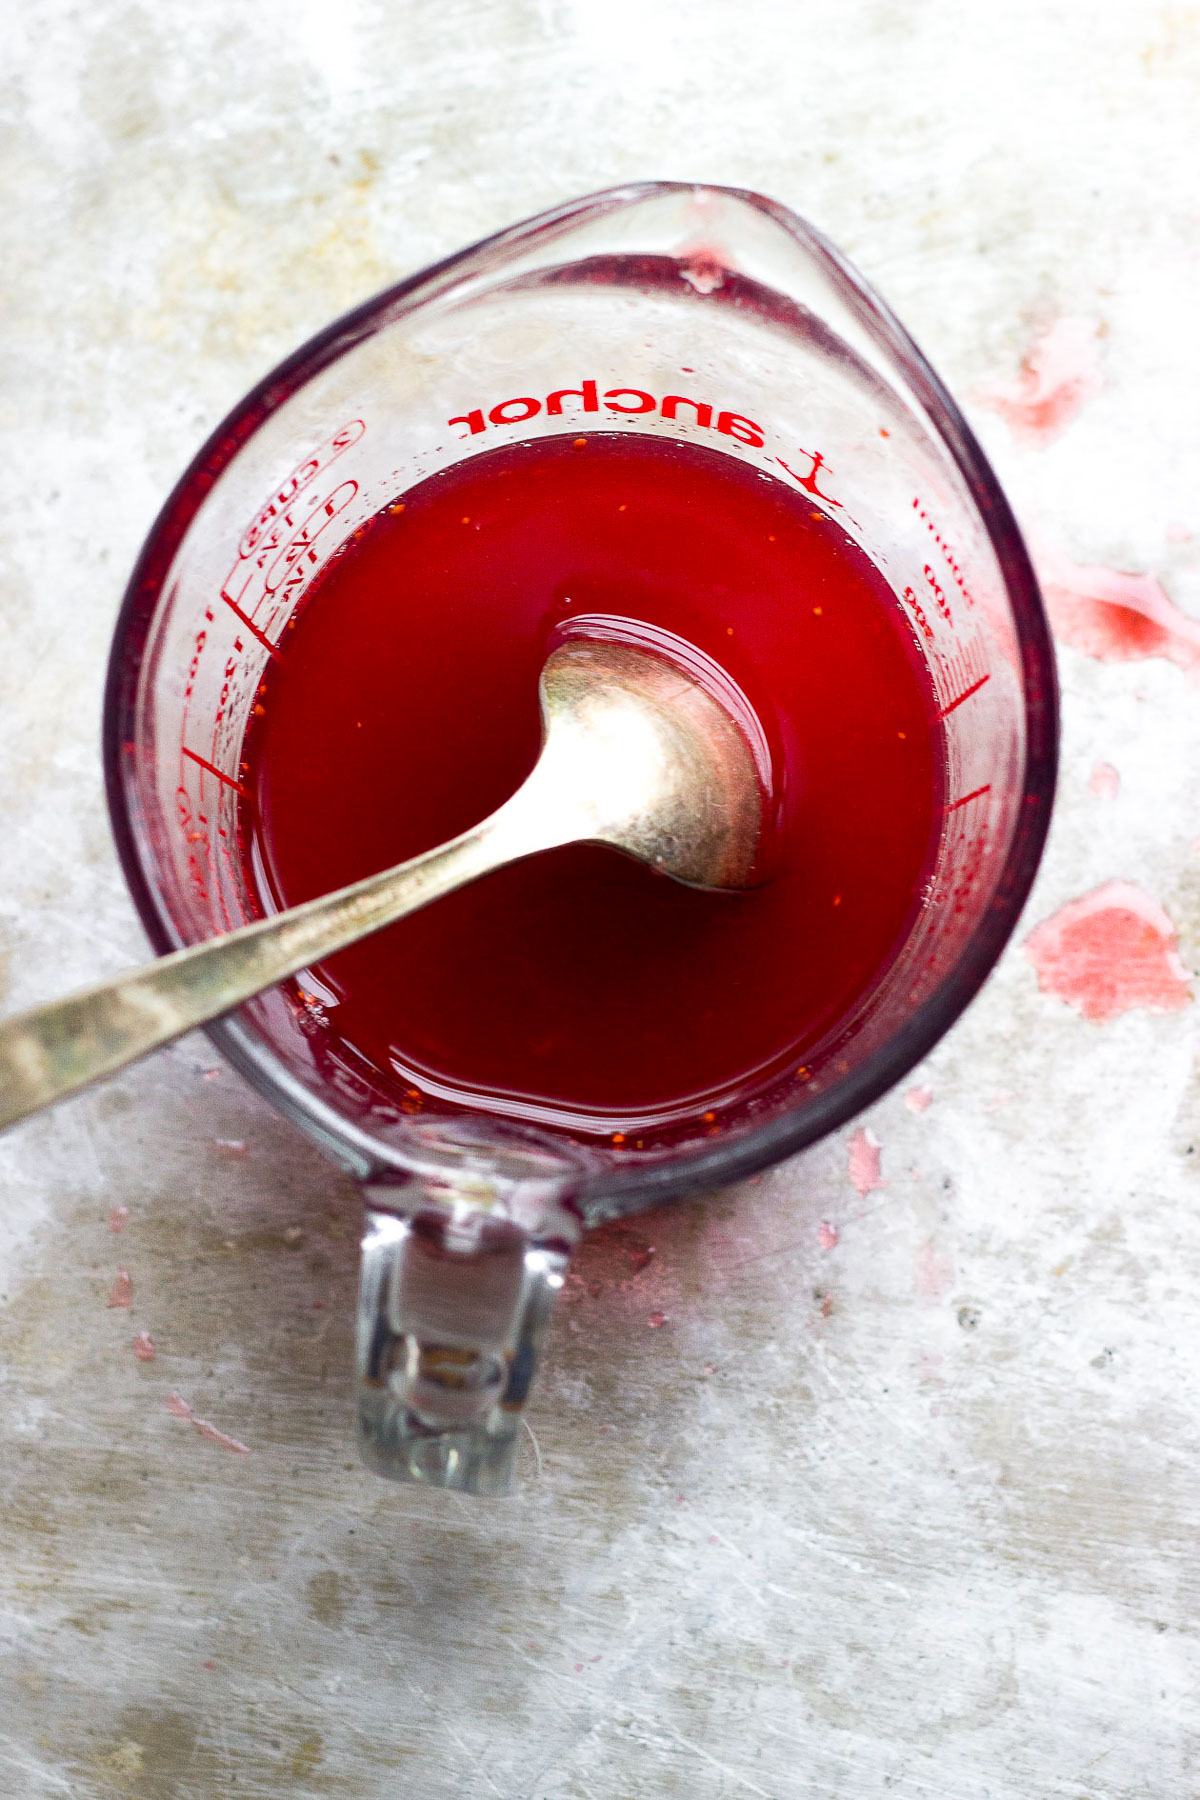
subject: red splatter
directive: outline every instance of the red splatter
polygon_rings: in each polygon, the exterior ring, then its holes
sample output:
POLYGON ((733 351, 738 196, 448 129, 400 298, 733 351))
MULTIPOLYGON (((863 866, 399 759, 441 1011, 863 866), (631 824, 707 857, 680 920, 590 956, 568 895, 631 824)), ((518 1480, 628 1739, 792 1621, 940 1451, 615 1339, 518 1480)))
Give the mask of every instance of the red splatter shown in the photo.
POLYGON ((932 1091, 927 1085, 919 1085, 908 1090, 904 1097, 905 1103, 909 1110, 915 1114, 921 1114, 928 1108, 932 1100, 932 1091))
POLYGON ((1102 661, 1125 661, 1161 657, 1176 663, 1194 680, 1200 680, 1200 622, 1179 611, 1153 576, 1074 563, 1054 546, 1042 543, 1037 550, 1038 572, 1054 632, 1061 641, 1102 661))
POLYGON ((1099 761, 1094 765, 1089 781, 1089 790, 1094 796, 1111 799, 1115 797, 1120 787, 1120 776, 1118 770, 1108 762, 1099 761))
POLYGON ((874 1189, 888 1185, 881 1177, 881 1145, 870 1128, 859 1128, 853 1135, 850 1141, 848 1155, 848 1171, 850 1180, 860 1197, 864 1197, 874 1189))
POLYGON ((124 1229, 129 1217, 128 1209, 123 1205, 115 1205, 110 1208, 108 1219, 108 1227, 111 1233, 120 1233, 124 1229))
POLYGON ((936 1301, 941 1298, 953 1282, 954 1272, 951 1260, 936 1250, 934 1243, 931 1239, 918 1250, 916 1260, 916 1290, 919 1297, 928 1301, 936 1301))
POLYGON ((202 1665, 206 1670, 213 1671, 217 1670, 217 1665, 215 1661, 205 1660, 202 1665))
POLYGON ((173 1391, 167 1397, 166 1406, 171 1415, 190 1424, 199 1435, 237 1454, 251 1454, 250 1449, 239 1441, 218 1430, 209 1422, 197 1416, 189 1404, 173 1391))
POLYGON ((215 1148, 228 1157, 238 1159, 245 1158, 248 1154, 248 1149, 245 1141, 219 1138, 214 1141, 215 1148))
POLYGON ((818 1239, 821 1249, 828 1251, 837 1246, 840 1240, 840 1232, 836 1226, 827 1221, 821 1220, 818 1230, 818 1239))
POLYGON ((1194 534, 1187 526, 1176 520, 1168 523, 1165 529, 1165 534, 1168 541, 1172 543, 1179 544, 1190 542, 1194 534))
POLYGON ((132 1341, 132 1347, 135 1357, 142 1362, 151 1362, 155 1359, 156 1353, 155 1345, 147 1332, 143 1331, 135 1335, 132 1341))
POLYGON ((1036 970, 1040 991, 1063 1000, 1091 1021, 1105 1021, 1136 1007, 1158 1012, 1179 1010, 1192 1000, 1185 969, 1177 953, 1177 937, 1168 915, 1153 898, 1133 883, 1115 879, 1069 903, 1034 929, 1023 948, 1036 970))
POLYGON ((133 1295, 133 1283, 128 1271, 122 1265, 119 1269, 106 1303, 109 1309, 126 1309, 131 1306, 133 1295))
POLYGON ((1035 339, 1026 354, 1016 381, 996 383, 976 391, 979 402, 1002 415, 1019 441, 1039 448, 1054 440, 1101 385, 1100 361, 1095 332, 1083 319, 1064 317, 1035 339))
POLYGON ((668 1321, 668 1317, 665 1313, 656 1311, 650 1314, 647 1322, 650 1328, 655 1330, 660 1329, 667 1325, 668 1321))

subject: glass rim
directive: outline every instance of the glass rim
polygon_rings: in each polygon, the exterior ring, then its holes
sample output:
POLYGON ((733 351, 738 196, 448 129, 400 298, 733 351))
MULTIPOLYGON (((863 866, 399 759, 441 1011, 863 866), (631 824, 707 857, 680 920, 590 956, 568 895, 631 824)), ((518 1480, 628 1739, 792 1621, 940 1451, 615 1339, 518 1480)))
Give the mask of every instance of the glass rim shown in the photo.
MULTIPOLYGON (((331 362, 392 320, 462 280, 471 265, 558 235, 581 221, 674 193, 712 193, 736 200, 769 217, 822 267, 838 296, 900 369, 968 489, 997 560, 1015 620, 1027 730, 1018 819, 988 906, 947 975, 889 1038, 827 1091, 756 1125, 668 1153, 660 1161, 581 1172, 573 1185, 577 1202, 590 1223, 652 1206, 663 1200, 731 1182, 791 1156, 841 1127, 885 1093, 926 1056, 978 993, 1013 933, 1038 868, 1052 813, 1058 757, 1058 688, 1053 644, 1033 567, 1011 508, 974 434, 953 399, 901 323, 858 271, 821 232, 781 204, 751 190, 700 183, 650 181, 608 188, 527 218, 399 281, 332 321, 261 379, 215 428, 179 478, 149 531, 130 578, 114 625, 103 703, 102 749, 109 818, 124 877, 152 948, 160 955, 175 950, 140 853, 125 765, 149 631, 175 554, 206 494, 243 445, 279 407, 331 362)), ((236 1013, 204 1027, 219 1051, 257 1090, 320 1141, 338 1160, 363 1176, 406 1166, 403 1151, 350 1120, 292 1075, 236 1013)))

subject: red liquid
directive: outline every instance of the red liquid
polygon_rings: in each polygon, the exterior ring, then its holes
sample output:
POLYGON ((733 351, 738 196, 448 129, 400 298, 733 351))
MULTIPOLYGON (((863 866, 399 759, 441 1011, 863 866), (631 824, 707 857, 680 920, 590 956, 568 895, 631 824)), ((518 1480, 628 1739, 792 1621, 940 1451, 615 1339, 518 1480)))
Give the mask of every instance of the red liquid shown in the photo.
POLYGON ((941 749, 932 687, 906 618, 876 568, 806 496, 722 453, 628 435, 551 438, 482 454, 424 482, 376 517, 319 575, 267 675, 247 745, 249 874, 268 909, 295 904, 418 853, 468 828, 504 801, 530 771, 539 749, 538 678, 554 629, 581 612, 620 615, 677 633, 718 661, 751 699, 771 745, 780 810, 780 864, 769 885, 738 896, 692 892, 607 849, 580 846, 545 854, 497 873, 342 953, 317 970, 327 1044, 410 1109, 432 1096, 586 1133, 624 1134, 630 1144, 726 1108, 800 1064, 861 1005, 902 942, 931 866, 941 814, 941 749))

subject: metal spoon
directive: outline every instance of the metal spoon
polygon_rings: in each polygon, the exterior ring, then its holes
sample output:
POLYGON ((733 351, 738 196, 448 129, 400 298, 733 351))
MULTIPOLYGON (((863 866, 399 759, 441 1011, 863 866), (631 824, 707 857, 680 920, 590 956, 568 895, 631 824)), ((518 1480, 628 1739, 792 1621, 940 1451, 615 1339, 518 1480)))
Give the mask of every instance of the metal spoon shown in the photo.
POLYGON ((544 666, 540 686, 544 736, 540 758, 524 785, 490 817, 449 843, 351 886, 160 959, 146 967, 0 1023, 0 1130, 140 1058, 195 1026, 214 1019, 273 984, 492 870, 542 850, 582 840, 608 844, 691 886, 732 890, 752 885, 763 826, 764 792, 749 742, 725 705, 675 660, 625 643, 577 638, 554 649, 544 666))

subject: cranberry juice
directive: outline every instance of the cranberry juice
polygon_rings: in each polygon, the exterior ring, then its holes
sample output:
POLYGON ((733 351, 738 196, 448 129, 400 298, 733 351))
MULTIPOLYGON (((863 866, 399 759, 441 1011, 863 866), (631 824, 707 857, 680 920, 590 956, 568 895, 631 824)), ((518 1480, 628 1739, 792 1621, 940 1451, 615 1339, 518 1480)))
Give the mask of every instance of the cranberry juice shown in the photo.
POLYGON ((266 911, 298 903, 424 851, 470 827, 503 802, 532 769, 540 746, 538 676, 556 631, 578 614, 611 615, 677 634, 718 662, 752 702, 771 748, 779 840, 773 879, 751 893, 691 891, 608 849, 579 845, 536 856, 491 875, 328 960, 298 990, 326 1047, 410 1111, 435 1098, 634 1144, 721 1112, 799 1066, 862 1004, 901 944, 930 871, 942 812, 940 731, 928 671, 894 595, 868 558, 808 496, 724 453, 641 436, 552 437, 483 453, 421 483, 369 521, 319 574, 266 673, 245 747, 247 871, 266 911))

